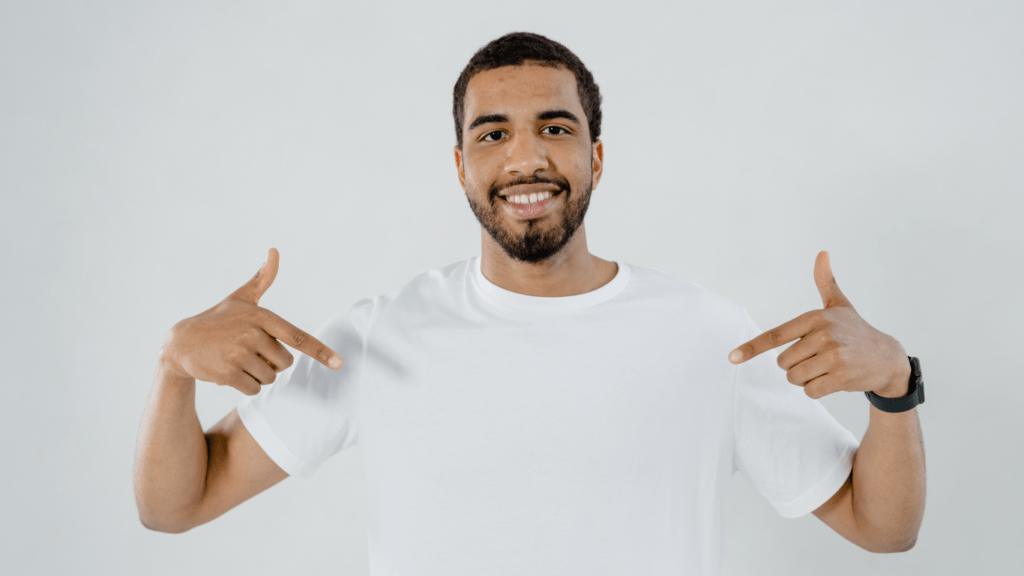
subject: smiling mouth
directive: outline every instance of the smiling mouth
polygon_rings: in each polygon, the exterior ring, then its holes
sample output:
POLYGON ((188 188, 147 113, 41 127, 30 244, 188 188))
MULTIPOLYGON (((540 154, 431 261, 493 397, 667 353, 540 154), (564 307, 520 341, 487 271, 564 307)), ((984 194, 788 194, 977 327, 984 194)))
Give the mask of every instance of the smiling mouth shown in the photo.
MULTIPOLYGON (((502 196, 498 196, 499 199, 513 206, 517 206, 526 207, 543 202, 552 200, 560 195, 564 191, 561 189, 551 192, 551 196, 548 197, 543 200, 538 200, 533 203, 526 203, 522 204, 515 202, 510 201, 507 197, 502 196)), ((515 195, 509 195, 512 196, 517 196, 515 195)))
POLYGON ((528 204, 520 204, 509 201, 504 198, 506 204, 504 210, 514 217, 519 218, 531 219, 540 217, 548 212, 550 208, 555 202, 560 195, 561 189, 552 195, 539 199, 532 203, 528 204))

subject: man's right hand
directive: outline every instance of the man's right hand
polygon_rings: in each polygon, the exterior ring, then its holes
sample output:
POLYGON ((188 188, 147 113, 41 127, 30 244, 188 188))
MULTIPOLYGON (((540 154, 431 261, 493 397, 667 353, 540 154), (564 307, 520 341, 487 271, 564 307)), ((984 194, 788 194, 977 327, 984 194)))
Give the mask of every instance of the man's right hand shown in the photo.
POLYGON ((259 300, 275 279, 278 270, 279 254, 275 248, 271 248, 265 263, 253 278, 218 304, 199 315, 182 320, 169 331, 160 353, 160 360, 172 374, 182 379, 196 379, 233 387, 248 395, 258 395, 262 385, 273 383, 277 374, 292 365, 293 357, 282 342, 308 355, 334 370, 341 369, 342 360, 338 354, 309 334, 294 326, 269 310, 258 306, 259 300))

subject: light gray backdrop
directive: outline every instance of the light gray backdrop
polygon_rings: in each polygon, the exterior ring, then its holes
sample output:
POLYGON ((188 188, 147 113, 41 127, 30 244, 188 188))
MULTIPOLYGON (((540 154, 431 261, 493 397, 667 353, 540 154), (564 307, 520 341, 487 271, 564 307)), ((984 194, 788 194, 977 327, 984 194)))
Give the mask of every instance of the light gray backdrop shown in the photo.
MULTIPOLYGON (((147 531, 138 520, 131 483, 136 439, 161 340, 172 325, 213 305, 253 275, 272 245, 281 251, 280 274, 261 304, 309 331, 359 299, 389 291, 421 272, 479 254, 479 228, 458 185, 453 157, 452 87, 461 69, 479 46, 511 30, 538 31, 569 46, 590 67, 604 94, 605 171, 586 219, 591 251, 603 258, 658 268, 736 300, 765 330, 822 305, 811 275, 816 253, 828 249, 838 283, 864 318, 922 359, 928 402, 919 409, 928 457, 928 505, 917 547, 905 554, 872 555, 844 540, 812 515, 786 521, 738 474, 728 521, 726 574, 1024 574, 1020 372, 1024 193, 1024 9, 1016 0, 726 3, 514 3, 106 2, 8 2, 0 3, 0 206, 3 385, 0 572, 11 574, 367 574, 364 492, 358 448, 344 451, 309 481, 289 479, 209 524, 178 536, 147 531)), ((838 393, 820 401, 860 439, 868 426, 869 406, 862 394, 838 393)), ((243 398, 234 390, 200 382, 196 404, 204 428, 216 422, 243 398)))

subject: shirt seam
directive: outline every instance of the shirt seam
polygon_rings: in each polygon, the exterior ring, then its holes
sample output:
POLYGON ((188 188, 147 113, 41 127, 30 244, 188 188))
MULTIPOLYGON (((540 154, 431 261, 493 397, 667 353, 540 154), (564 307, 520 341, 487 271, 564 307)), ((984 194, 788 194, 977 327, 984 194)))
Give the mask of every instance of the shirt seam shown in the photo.
MULTIPOLYGON (((542 316, 547 316, 553 313, 558 314, 570 314, 588 310, 592 310, 614 299, 624 292, 633 278, 633 270, 631 265, 627 277, 622 285, 611 295, 599 301, 581 306, 559 308, 553 307, 549 309, 518 305, 499 299, 498 295, 491 292, 491 287, 483 284, 474 266, 470 265, 470 273, 477 292, 484 295, 486 299, 508 312, 516 314, 534 314, 542 316)), ((623 263, 616 262, 622 272, 623 263)))
MULTIPOLYGON (((736 463, 735 454, 738 450, 739 446, 738 427, 738 393, 737 389, 738 373, 741 364, 734 365, 733 387, 734 399, 733 398, 734 412, 734 439, 733 443, 734 457, 734 466, 736 463)), ((747 334, 746 317, 743 318, 742 339, 745 343, 747 339, 747 334)), ((742 307, 741 308, 745 316, 747 315, 746 309, 742 307)))
POLYGON ((370 332, 377 314, 379 295, 373 299, 373 306, 371 310, 371 315, 367 325, 366 331, 362 339, 362 350, 360 372, 358 383, 359 399, 357 406, 357 426, 354 440, 354 444, 359 445, 362 428, 362 414, 366 365, 366 360, 368 355, 368 351, 370 332))

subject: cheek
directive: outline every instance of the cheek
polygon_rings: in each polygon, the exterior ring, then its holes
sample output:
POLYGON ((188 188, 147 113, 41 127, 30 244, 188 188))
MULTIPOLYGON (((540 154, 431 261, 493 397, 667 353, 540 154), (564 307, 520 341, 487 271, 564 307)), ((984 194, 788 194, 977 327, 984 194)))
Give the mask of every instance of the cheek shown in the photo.
POLYGON ((585 185, 587 181, 591 178, 592 168, 592 158, 589 154, 583 153, 572 156, 571 165, 567 166, 567 176, 576 179, 576 185, 581 186, 585 185))
POLYGON ((484 180, 478 173, 467 170, 465 173, 465 183, 467 192, 476 195, 480 195, 485 194, 488 188, 488 184, 484 180))
POLYGON ((576 148, 572 156, 572 160, 575 170, 585 173, 591 170, 593 155, 591 146, 576 148))
POLYGON ((486 189, 486 177, 487 171, 482 164, 482 159, 478 158, 469 158, 463 157, 463 173, 467 189, 478 190, 482 187, 486 189))

